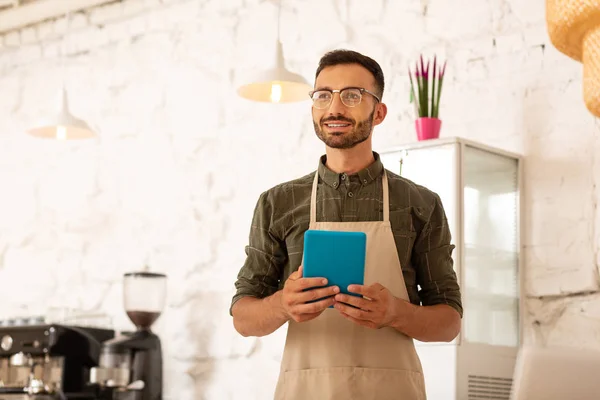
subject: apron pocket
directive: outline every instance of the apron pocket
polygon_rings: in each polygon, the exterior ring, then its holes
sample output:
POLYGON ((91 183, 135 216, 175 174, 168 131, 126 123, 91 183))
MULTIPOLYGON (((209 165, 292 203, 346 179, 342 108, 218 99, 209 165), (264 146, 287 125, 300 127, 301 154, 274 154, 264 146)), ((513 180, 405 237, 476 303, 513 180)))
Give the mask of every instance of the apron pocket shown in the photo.
POLYGON ((406 400, 426 400, 424 379, 422 373, 415 371, 397 369, 355 368, 355 376, 356 388, 360 395, 357 399, 406 400))
POLYGON ((333 368, 311 369, 292 371, 286 371, 284 377, 284 400, 310 400, 314 399, 325 400, 426 400, 423 375, 418 372, 406 370, 348 367, 335 367, 333 368))

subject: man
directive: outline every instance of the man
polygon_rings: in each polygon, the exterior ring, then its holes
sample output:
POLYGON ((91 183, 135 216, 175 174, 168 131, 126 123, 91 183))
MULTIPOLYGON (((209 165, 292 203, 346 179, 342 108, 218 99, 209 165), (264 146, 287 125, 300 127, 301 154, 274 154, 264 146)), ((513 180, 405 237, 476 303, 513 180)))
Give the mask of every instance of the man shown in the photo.
POLYGON ((420 400, 426 398, 421 365, 412 341, 451 341, 459 334, 462 315, 461 297, 451 257, 453 248, 444 210, 438 195, 384 169, 378 154, 372 151, 372 130, 386 118, 387 108, 381 101, 384 89, 384 75, 377 61, 356 52, 338 49, 323 56, 316 72, 315 90, 311 92, 313 121, 316 134, 326 145, 326 154, 321 158, 317 171, 296 180, 279 185, 263 193, 258 200, 251 228, 246 262, 239 273, 231 310, 236 331, 245 336, 264 336, 289 323, 280 376, 275 393, 275 399, 395 399, 420 400), (345 295, 319 278, 302 278, 303 233, 308 229, 359 231, 367 233, 367 256, 365 268, 365 285, 351 285, 348 290, 363 296, 345 295))

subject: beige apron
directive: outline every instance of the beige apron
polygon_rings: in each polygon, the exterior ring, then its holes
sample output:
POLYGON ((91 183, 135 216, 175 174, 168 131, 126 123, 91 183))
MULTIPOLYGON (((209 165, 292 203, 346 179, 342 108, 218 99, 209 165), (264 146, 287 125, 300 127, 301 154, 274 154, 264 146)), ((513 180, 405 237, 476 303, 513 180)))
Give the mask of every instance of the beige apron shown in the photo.
MULTIPOLYGON (((421 364, 412 339, 392 328, 373 329, 357 325, 341 316, 336 309, 328 308, 319 317, 307 322, 298 323, 290 320, 288 330, 279 379, 275 393, 275 400, 389 400, 426 400, 425 387, 421 364)), ((408 301, 408 296, 389 219, 389 192, 387 176, 384 169, 382 181, 383 193, 383 221, 353 222, 316 222, 316 194, 319 175, 317 171, 312 188, 309 229, 366 232, 367 238, 365 285, 380 283, 391 291, 394 296, 408 301)))

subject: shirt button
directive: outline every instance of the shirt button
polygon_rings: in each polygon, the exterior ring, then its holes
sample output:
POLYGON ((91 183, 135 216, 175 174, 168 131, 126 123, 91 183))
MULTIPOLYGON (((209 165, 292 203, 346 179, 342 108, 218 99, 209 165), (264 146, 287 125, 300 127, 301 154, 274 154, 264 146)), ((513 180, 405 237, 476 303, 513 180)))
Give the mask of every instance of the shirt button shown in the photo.
POLYGON ((353 193, 351 192, 349 192, 348 195, 349 197, 353 197, 353 193))
POLYGON ((345 180, 346 179, 346 175, 344 174, 342 174, 341 177, 342 180, 345 180))
POLYGON ((338 185, 337 181, 336 183, 335 181, 333 184, 333 187, 337 187, 338 185))
POLYGON ((363 183, 366 184, 367 184, 368 180, 367 182, 367 179, 363 179, 363 183))

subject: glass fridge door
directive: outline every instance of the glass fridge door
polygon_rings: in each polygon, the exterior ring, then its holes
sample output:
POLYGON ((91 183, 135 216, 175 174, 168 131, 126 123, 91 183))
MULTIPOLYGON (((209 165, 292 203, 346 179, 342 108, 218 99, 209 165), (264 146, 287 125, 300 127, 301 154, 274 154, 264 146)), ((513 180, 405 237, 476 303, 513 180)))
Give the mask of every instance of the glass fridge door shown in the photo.
POLYGON ((508 346, 519 346, 519 318, 518 217, 518 160, 513 158, 465 145, 463 158, 464 176, 463 210, 464 236, 463 293, 464 320, 463 339, 469 342, 508 346))

